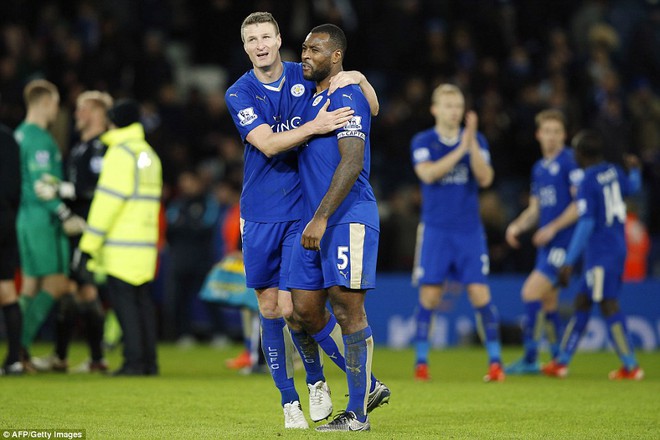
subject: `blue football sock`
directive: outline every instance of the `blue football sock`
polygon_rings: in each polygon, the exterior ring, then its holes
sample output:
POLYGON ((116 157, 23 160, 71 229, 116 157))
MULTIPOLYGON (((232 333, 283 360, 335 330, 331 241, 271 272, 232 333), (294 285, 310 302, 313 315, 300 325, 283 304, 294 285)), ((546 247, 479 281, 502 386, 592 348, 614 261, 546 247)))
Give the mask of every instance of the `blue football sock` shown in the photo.
POLYGON ((553 359, 557 357, 559 352, 560 344, 561 327, 560 318, 558 311, 554 311, 550 312, 545 312, 545 331, 546 337, 548 341, 551 354, 553 359))
POLYGON ((432 310, 425 308, 422 304, 418 304, 415 316, 416 324, 416 330, 414 343, 415 343, 416 365, 428 363, 428 356, 430 349, 429 334, 431 326, 433 314, 432 310))
POLYGON ((359 420, 363 423, 366 419, 366 395, 371 375, 370 371, 373 351, 373 341, 371 329, 368 325, 365 329, 343 337, 345 349, 346 369, 346 374, 348 383, 349 399, 346 410, 354 412, 359 420))
POLYGON ((304 331, 298 331, 290 330, 292 340, 300 355, 306 372, 306 382, 309 384, 314 384, 319 381, 325 381, 322 362, 320 355, 318 344, 311 335, 304 331))
POLYGON ((499 318, 496 306, 491 303, 489 303, 481 307, 475 309, 475 314, 478 332, 487 350, 489 359, 489 363, 501 363, 501 346, 499 336, 499 318))
POLYGON ((535 363, 538 358, 538 344, 541 336, 541 332, 543 321, 543 314, 541 301, 533 301, 525 303, 525 318, 523 326, 524 359, 526 363, 535 363))
POLYGON ((262 347, 266 361, 276 386, 281 394, 281 405, 300 400, 294 385, 293 376, 288 370, 286 357, 285 338, 284 334, 285 328, 285 322, 283 318, 269 319, 261 316, 261 320, 262 334, 261 335, 262 347))
MULTIPOLYGON (((312 335, 313 338, 328 356, 342 371, 346 372, 346 364, 344 356, 344 344, 341 329, 334 315, 330 313, 330 318, 328 322, 319 333, 312 335)), ((376 379, 372 373, 370 392, 374 391, 376 379)))
POLYGON ((559 354, 557 358, 557 363, 568 366, 577 348, 579 342, 586 328, 590 315, 591 311, 577 311, 569 322, 563 337, 559 354))
POLYGON ((606 319, 609 332, 610 340, 614 347, 625 368, 628 370, 632 370, 638 365, 634 351, 633 345, 625 323, 625 318, 621 312, 618 312, 606 319))

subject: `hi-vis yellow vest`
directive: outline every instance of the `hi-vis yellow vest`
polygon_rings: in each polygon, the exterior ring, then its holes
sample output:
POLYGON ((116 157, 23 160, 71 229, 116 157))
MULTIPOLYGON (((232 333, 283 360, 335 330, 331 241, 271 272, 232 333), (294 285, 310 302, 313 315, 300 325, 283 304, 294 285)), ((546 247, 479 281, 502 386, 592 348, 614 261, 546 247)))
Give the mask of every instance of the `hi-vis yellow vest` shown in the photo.
POLYGON ((80 249, 93 257, 88 266, 90 270, 107 274, 137 286, 154 279, 156 266, 159 214, 162 186, 162 169, 158 156, 145 140, 142 124, 136 123, 126 127, 110 130, 100 138, 108 146, 87 221, 87 227, 80 241, 80 249))

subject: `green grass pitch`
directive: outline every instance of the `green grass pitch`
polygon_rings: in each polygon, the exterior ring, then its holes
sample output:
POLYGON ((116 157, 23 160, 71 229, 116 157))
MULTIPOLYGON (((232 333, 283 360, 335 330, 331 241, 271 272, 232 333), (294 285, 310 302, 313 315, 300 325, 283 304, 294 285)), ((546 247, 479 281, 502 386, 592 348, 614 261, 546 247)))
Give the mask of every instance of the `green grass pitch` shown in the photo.
MULTIPOLYGON (((374 356, 374 373, 392 389, 391 403, 371 413, 372 432, 349 434, 380 439, 660 439, 660 353, 639 353, 647 377, 641 382, 609 382, 607 373, 619 365, 614 353, 577 353, 568 378, 562 380, 542 377, 508 377, 505 383, 485 384, 481 379, 486 370, 485 351, 478 348, 452 349, 432 352, 430 360, 432 381, 420 384, 412 379, 413 350, 395 351, 377 347, 374 356)), ((220 351, 201 346, 184 351, 170 345, 160 345, 159 352, 162 373, 160 377, 116 378, 92 375, 46 373, 20 377, 0 377, 0 429, 85 429, 88 439, 253 439, 285 437, 292 439, 317 437, 344 438, 345 434, 285 430, 278 394, 269 375, 243 376, 224 368, 224 360, 238 354, 239 346, 220 351)), ((345 407, 347 387, 344 377, 333 364, 326 362, 326 374, 333 393, 335 412, 345 407)), ((303 371, 296 371, 296 382, 306 415, 308 403, 303 371)), ((72 348, 71 359, 73 364, 85 358, 85 347, 77 344, 72 348)), ((504 359, 510 361, 520 356, 520 349, 506 349, 504 359)), ((39 345, 32 351, 37 354, 47 353, 51 345, 39 345)), ((118 352, 108 355, 115 368, 121 360, 118 352)))

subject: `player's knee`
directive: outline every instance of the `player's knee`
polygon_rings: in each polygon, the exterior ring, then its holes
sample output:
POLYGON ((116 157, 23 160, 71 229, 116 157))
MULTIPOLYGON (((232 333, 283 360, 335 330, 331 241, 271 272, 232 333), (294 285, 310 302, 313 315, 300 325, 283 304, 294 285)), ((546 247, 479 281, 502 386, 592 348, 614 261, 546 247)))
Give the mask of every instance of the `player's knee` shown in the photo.
POLYGON ((575 299, 574 306, 576 311, 588 311, 590 310, 592 306, 592 302, 590 298, 586 295, 582 294, 578 294, 575 299))
POLYGON ((303 328, 310 333, 317 333, 323 326, 319 326, 320 318, 315 310, 310 308, 300 307, 296 307, 292 314, 293 319, 303 328))
POLYGON ((77 311, 77 305, 73 294, 66 294, 59 298, 57 319, 58 321, 67 322, 75 318, 77 311))
POLYGON ((259 310, 262 316, 267 319, 274 319, 281 318, 282 315, 276 303, 263 303, 259 302, 259 310))
POLYGON ((619 312, 619 305, 617 299, 604 299, 600 305, 601 312, 606 318, 614 315, 619 312))
POLYGON ((293 312, 294 312, 292 303, 286 303, 284 304, 278 304, 278 307, 282 316, 286 319, 295 319, 293 312))
POLYGON ((522 300, 526 302, 537 301, 541 299, 538 289, 534 289, 531 285, 530 287, 527 283, 523 286, 521 293, 522 300))

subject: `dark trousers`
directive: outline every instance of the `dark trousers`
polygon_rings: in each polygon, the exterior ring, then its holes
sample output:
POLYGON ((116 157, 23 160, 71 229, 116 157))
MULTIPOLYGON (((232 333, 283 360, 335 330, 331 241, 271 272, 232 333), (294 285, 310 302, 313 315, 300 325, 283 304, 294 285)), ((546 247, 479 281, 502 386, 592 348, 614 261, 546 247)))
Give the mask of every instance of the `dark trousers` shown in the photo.
POLYGON ((149 284, 135 286, 111 276, 107 276, 107 283, 109 296, 123 332, 123 348, 124 362, 122 369, 131 374, 158 374, 156 347, 157 340, 155 307, 151 295, 149 284))

